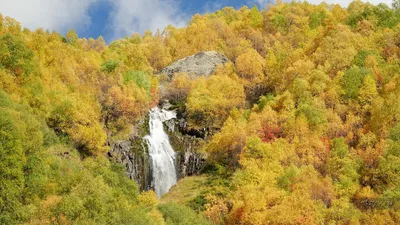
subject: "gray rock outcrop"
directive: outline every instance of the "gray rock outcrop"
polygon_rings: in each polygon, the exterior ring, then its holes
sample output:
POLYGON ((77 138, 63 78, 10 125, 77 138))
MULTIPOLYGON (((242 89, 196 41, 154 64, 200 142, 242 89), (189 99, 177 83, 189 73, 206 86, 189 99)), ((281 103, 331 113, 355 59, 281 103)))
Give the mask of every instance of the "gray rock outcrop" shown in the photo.
MULTIPOLYGON (((178 153, 177 162, 177 167, 179 179, 188 176, 199 175, 200 173, 203 169, 205 165, 205 160, 203 155, 193 148, 194 149, 188 148, 187 147, 186 151, 178 153)), ((187 144, 197 145, 197 141, 193 139, 191 143, 190 140, 190 136, 185 136, 183 138, 187 144)))
POLYGON ((137 183, 141 190, 147 190, 151 189, 151 183, 152 179, 151 168, 149 159, 148 154, 142 154, 145 152, 139 152, 145 149, 143 149, 134 145, 132 141, 122 140, 124 141, 115 141, 112 145, 110 150, 108 153, 109 158, 114 162, 125 166, 125 173, 129 178, 133 180, 137 183))
MULTIPOLYGON (((176 163, 178 172, 178 177, 181 178, 188 176, 197 175, 201 172, 205 165, 205 159, 203 154, 199 153, 199 150, 201 146, 202 139, 182 132, 185 128, 185 122, 183 118, 178 118, 167 121, 164 124, 165 129, 168 134, 170 141, 170 143, 178 154, 176 163)), ((169 102, 163 103, 163 108, 168 109, 170 108, 169 102)))
POLYGON ((213 73, 218 65, 225 64, 230 60, 226 56, 222 54, 215 51, 209 51, 207 52, 201 52, 196 54, 179 60, 175 62, 161 70, 159 74, 167 74, 171 79, 175 73, 184 72, 189 75, 193 75, 198 76, 203 75, 207 76, 213 73))

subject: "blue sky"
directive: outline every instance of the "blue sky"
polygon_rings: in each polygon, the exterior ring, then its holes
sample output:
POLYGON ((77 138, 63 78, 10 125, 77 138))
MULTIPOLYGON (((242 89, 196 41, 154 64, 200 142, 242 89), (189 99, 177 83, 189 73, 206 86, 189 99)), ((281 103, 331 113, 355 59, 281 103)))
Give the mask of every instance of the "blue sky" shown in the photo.
MULTIPOLYGON (((162 29, 169 24, 179 27, 185 26, 187 21, 196 13, 202 14, 220 9, 226 6, 231 6, 239 8, 245 5, 251 7, 255 5, 260 8, 264 8, 268 3, 273 4, 276 0, 0 0, 0 13, 6 16, 10 16, 19 21, 23 26, 33 30, 42 27, 51 31, 54 30, 64 35, 69 29, 74 29, 80 37, 91 37, 96 38, 101 35, 105 38, 108 43, 114 40, 137 32, 142 34, 146 30, 156 31, 158 29, 162 29)), ((328 3, 338 3, 345 7, 352 1, 348 0, 324 0, 328 3)), ((367 0, 373 4, 377 4, 383 2, 390 5, 393 0, 367 0)), ((307 0, 309 2, 318 4, 323 0, 307 0)))
MULTIPOLYGON (((172 10, 171 16, 177 18, 178 21, 172 20, 172 24, 179 27, 186 25, 186 23, 194 14, 198 13, 202 14, 215 11, 226 6, 231 6, 235 8, 239 8, 243 6, 251 7, 255 6, 263 8, 269 3, 274 4, 275 0, 217 0, 219 1, 211 0, 200 0, 184 1, 169 1, 168 5, 173 7, 176 10, 172 10)), ((86 37, 96 37, 101 35, 109 42, 114 39, 122 37, 125 35, 129 35, 135 32, 143 33, 145 30, 149 29, 155 32, 155 28, 151 25, 145 28, 141 27, 131 30, 131 32, 127 31, 118 32, 119 34, 114 35, 112 24, 113 10, 115 10, 115 6, 111 3, 106 1, 98 1, 90 8, 88 13, 92 20, 92 26, 79 30, 78 31, 79 36, 86 37)), ((160 24, 159 29, 164 28, 163 24, 160 24)), ((155 2, 161 2, 160 0, 155 2)))

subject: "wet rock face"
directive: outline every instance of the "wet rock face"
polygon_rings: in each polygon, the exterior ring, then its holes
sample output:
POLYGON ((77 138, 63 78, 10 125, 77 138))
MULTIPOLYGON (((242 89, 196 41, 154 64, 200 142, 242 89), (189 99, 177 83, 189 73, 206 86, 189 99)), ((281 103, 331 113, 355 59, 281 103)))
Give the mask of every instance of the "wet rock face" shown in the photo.
MULTIPOLYGON (((168 134, 170 142, 174 149, 177 154, 177 159, 176 163, 178 172, 179 179, 187 176, 198 175, 203 169, 205 165, 205 160, 204 155, 199 152, 201 145, 202 139, 194 135, 191 135, 186 132, 186 123, 185 119, 181 117, 182 115, 178 114, 177 118, 164 122, 164 129, 168 134)), ((167 100, 161 104, 163 108, 169 110, 172 106, 167 100)))
MULTIPOLYGON (((133 141, 117 141, 112 144, 110 151, 108 153, 108 157, 114 162, 125 166, 125 174, 131 179, 135 181, 139 186, 141 190, 148 190, 153 189, 152 170, 148 154, 143 145, 137 146, 133 141)), ((188 176, 197 175, 201 172, 205 165, 205 160, 203 155, 197 152, 196 147, 199 147, 199 142, 193 137, 172 132, 168 132, 171 136, 171 141, 173 146, 178 148, 177 153, 176 168, 178 173, 178 179, 188 176), (178 142, 180 146, 177 146, 178 142)))
POLYGON ((132 180, 136 181, 141 190, 147 190, 151 189, 152 178, 151 173, 151 168, 148 155, 144 154, 144 148, 139 147, 134 145, 135 141, 115 141, 112 145, 108 155, 113 162, 121 164, 125 166, 125 174, 132 180))
MULTIPOLYGON (((166 125, 171 144, 177 153, 177 158, 176 162, 178 178, 182 178, 187 176, 198 175, 203 169, 205 165, 205 159, 203 154, 199 153, 199 149, 201 146, 202 139, 179 132, 179 130, 170 130, 171 127, 178 128, 177 124, 172 125, 166 125)), ((174 120, 170 123, 176 122, 174 123, 179 123, 179 120, 174 120)))
MULTIPOLYGON (((127 176, 138 184, 141 190, 149 190, 154 188, 154 180, 153 182, 151 163, 147 147, 143 140, 143 136, 149 132, 142 132, 147 129, 146 122, 142 122, 139 125, 141 132, 137 132, 131 136, 130 140, 115 141, 111 146, 108 156, 113 162, 121 164, 125 167, 125 172, 127 176)), ((176 161, 176 167, 178 179, 188 176, 200 174, 205 165, 204 155, 198 152, 202 140, 194 136, 183 134, 179 131, 183 119, 172 119, 164 122, 164 131, 168 134, 172 147, 177 154, 176 161)))
POLYGON ((178 155, 177 159, 177 163, 178 167, 177 166, 179 178, 182 178, 188 176, 199 175, 200 173, 203 169, 205 165, 205 160, 203 155, 199 153, 187 151, 183 153, 178 155))
POLYGON ((213 73, 218 65, 224 64, 228 62, 229 60, 227 57, 215 51, 210 51, 206 52, 201 52, 196 54, 179 60, 175 62, 161 70, 159 74, 167 74, 171 79, 175 73, 184 72, 190 75, 198 76, 203 75, 207 76, 213 73))

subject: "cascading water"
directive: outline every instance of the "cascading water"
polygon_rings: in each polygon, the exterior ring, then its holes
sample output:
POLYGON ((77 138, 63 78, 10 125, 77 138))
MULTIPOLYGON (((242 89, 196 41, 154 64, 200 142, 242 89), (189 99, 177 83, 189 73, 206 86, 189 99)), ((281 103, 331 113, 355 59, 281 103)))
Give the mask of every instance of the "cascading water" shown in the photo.
POLYGON ((170 144, 168 136, 164 131, 163 126, 163 122, 177 117, 174 111, 161 110, 157 107, 154 108, 150 110, 150 115, 149 124, 150 130, 150 134, 144 137, 144 139, 147 143, 149 148, 149 153, 152 166, 152 172, 154 188, 155 192, 160 197, 164 194, 168 192, 171 187, 176 184, 177 180, 177 174, 175 164, 176 154, 170 144))

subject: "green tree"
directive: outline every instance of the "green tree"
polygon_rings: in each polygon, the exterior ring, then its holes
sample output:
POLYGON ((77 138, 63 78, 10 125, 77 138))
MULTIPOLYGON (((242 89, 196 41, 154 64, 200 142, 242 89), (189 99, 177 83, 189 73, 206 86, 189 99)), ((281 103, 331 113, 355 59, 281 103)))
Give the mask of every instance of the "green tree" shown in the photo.
POLYGON ((3 67, 9 70, 17 76, 22 75, 28 75, 35 71, 34 58, 34 54, 32 50, 28 48, 21 38, 13 35, 9 33, 5 33, 7 34, 0 35, 0 67, 3 67))
POLYGON ((24 185, 23 167, 26 161, 23 150, 22 143, 23 142, 21 129, 17 125, 14 115, 18 112, 12 112, 0 106, 0 158, 1 162, 0 167, 0 175, 2 183, 0 190, 0 223, 5 224, 16 224, 19 220, 21 215, 22 197, 24 185))
POLYGON ((382 178, 380 185, 386 183, 389 190, 395 189, 399 187, 400 177, 400 125, 398 122, 390 131, 388 145, 388 147, 383 157, 379 163, 380 175, 382 178))
POLYGON ((355 99, 359 96, 359 91, 362 86, 363 81, 366 76, 371 73, 369 69, 357 67, 358 66, 354 66, 347 70, 346 71, 341 80, 341 85, 344 90, 345 94, 345 98, 346 97, 350 99, 355 99))
POLYGON ((66 37, 66 42, 72 45, 75 45, 78 39, 78 35, 76 33, 73 29, 70 29, 67 33, 65 39, 66 37))
POLYGON ((124 84, 127 85, 132 81, 140 88, 143 88, 149 95, 150 93, 150 82, 149 77, 145 72, 141 71, 128 71, 124 76, 124 84))
POLYGON ((357 192, 359 187, 358 180, 360 176, 357 171, 358 167, 355 161, 350 157, 348 147, 343 138, 337 138, 333 140, 331 145, 332 153, 331 157, 327 160, 326 167, 327 174, 328 174, 332 177, 336 191, 342 197, 346 197, 350 198, 357 192))

